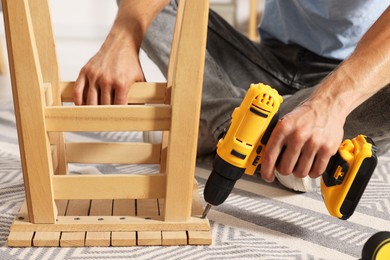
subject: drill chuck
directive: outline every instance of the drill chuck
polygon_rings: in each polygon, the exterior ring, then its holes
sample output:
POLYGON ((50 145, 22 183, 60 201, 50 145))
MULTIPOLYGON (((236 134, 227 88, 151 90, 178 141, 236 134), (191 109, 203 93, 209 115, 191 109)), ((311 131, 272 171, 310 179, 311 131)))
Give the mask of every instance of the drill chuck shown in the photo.
POLYGON ((228 163, 221 158, 217 155, 214 161, 213 170, 210 175, 206 183, 204 191, 204 198, 206 202, 214 206, 217 206, 223 203, 227 198, 231 192, 237 180, 241 178, 244 173, 245 169, 234 166, 228 163))

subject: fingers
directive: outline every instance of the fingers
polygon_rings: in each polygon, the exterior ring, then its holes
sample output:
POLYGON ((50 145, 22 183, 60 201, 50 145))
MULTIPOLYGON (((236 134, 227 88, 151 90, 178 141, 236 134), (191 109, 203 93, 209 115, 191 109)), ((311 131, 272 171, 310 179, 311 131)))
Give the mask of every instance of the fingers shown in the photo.
POLYGON ((330 159, 333 154, 332 153, 320 151, 317 155, 314 160, 314 162, 310 171, 308 174, 311 178, 316 178, 322 175, 325 171, 330 159))
POLYGON ((268 182, 273 182, 275 177, 274 174, 275 166, 278 160, 278 159, 282 153, 285 140, 280 130, 281 126, 280 127, 281 122, 279 122, 273 131, 267 144, 265 150, 262 160, 261 165, 261 175, 264 180, 268 182))
POLYGON ((99 81, 100 97, 100 104, 103 105, 109 105, 113 104, 114 88, 112 87, 113 85, 111 80, 107 78, 103 78, 99 81))
POLYGON ((76 106, 77 105, 82 105, 86 102, 83 102, 83 97, 85 96, 84 91, 87 87, 87 83, 88 84, 85 76, 83 72, 81 71, 76 81, 75 82, 73 89, 73 100, 76 106))
POLYGON ((100 92, 99 86, 97 86, 95 81, 90 81, 90 83, 88 87, 86 102, 87 105, 98 105, 99 96, 99 92, 100 92))
POLYGON ((261 176, 266 182, 273 182, 275 167, 281 175, 287 175, 293 174, 299 178, 303 178, 307 176, 314 178, 321 176, 325 170, 329 162, 330 157, 337 151, 340 141, 342 135, 337 134, 330 139, 321 134, 314 131, 309 127, 292 127, 293 124, 288 120, 281 120, 275 127, 267 144, 261 163, 261 176))
POLYGON ((95 73, 89 73, 87 77, 85 70, 81 70, 81 71, 75 83, 73 90, 73 98, 75 105, 110 105, 114 104, 119 105, 123 105, 127 104, 127 94, 129 88, 126 83, 121 83, 115 82, 106 76, 102 76, 98 77, 93 74, 95 73))

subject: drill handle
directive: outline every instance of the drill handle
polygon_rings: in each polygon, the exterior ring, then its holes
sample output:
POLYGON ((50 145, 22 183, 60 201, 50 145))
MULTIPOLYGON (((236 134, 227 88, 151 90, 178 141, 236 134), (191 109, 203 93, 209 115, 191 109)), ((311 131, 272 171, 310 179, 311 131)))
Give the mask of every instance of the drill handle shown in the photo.
POLYGON ((274 128, 275 128, 279 120, 279 110, 273 117, 269 125, 264 133, 264 134, 261 140, 261 144, 263 144, 265 146, 267 144, 270 137, 274 128))

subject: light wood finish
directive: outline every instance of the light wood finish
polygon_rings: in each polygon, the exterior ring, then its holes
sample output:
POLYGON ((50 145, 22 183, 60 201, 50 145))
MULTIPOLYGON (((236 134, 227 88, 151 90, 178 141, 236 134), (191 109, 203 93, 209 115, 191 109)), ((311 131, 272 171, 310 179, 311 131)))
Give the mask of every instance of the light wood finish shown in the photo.
POLYGON ((46 123, 44 119, 44 103, 42 99, 43 82, 42 73, 39 63, 38 53, 33 32, 29 6, 27 1, 3 1, 3 11, 5 19, 5 29, 7 37, 7 45, 14 102, 16 121, 18 132, 18 137, 21 153, 22 168, 26 193, 26 199, 30 221, 37 223, 54 223, 56 214, 51 183, 51 177, 53 174, 53 169, 51 157, 50 145, 46 131, 46 123))
POLYGON ((170 58, 167 83, 136 83, 129 88, 128 105, 112 106, 76 106, 71 104, 74 82, 61 82, 59 78, 57 59, 47 0, 2 0, 3 6, 11 77, 26 196, 26 205, 12 224, 9 243, 18 246, 81 246, 176 245, 188 244, 190 231, 211 232, 208 220, 199 218, 202 207, 194 178, 205 53, 208 12, 208 0, 180 0, 170 58), (63 132, 87 132, 92 131, 164 131, 162 144, 100 142, 96 143, 64 142, 63 132), (68 174, 67 163, 120 164, 160 164, 160 172, 152 174, 126 174, 80 175, 68 174))
POLYGON ((146 106, 138 105, 132 106, 95 106, 73 107, 49 107, 44 110, 45 115, 47 131, 52 132, 60 131, 65 132, 72 132, 109 131, 142 131, 165 130, 170 129, 170 121, 171 107, 166 105, 150 105, 146 106))
POLYGON ((199 231, 188 231, 188 243, 192 245, 210 245, 212 241, 211 233, 206 231, 201 231, 197 230, 199 231))
POLYGON ((53 180, 54 192, 54 197, 57 199, 112 199, 135 198, 155 198, 164 197, 166 192, 162 184, 165 183, 166 176, 162 174, 144 175, 118 175, 109 174, 105 175, 88 175, 54 176, 53 180))
POLYGON ((187 233, 184 231, 163 231, 162 234, 162 245, 187 245, 188 241, 187 240, 187 233))
MULTIPOLYGON (((32 224, 22 218, 28 213, 21 211, 12 226, 8 242, 8 246, 21 247, 28 247, 34 245, 46 246, 58 244, 63 247, 98 246, 124 246, 145 245, 185 245, 183 244, 205 245, 211 243, 211 236, 209 223, 206 219, 202 219, 198 217, 191 217, 190 222, 165 222, 158 214, 157 200, 138 200, 134 204, 129 200, 121 200, 121 205, 115 206, 115 201, 105 200, 90 201, 88 200, 70 200, 69 202, 61 200, 60 204, 67 207, 66 216, 58 216, 58 220, 55 225, 49 224, 32 224), (130 211, 124 209, 116 211, 120 213, 126 212, 131 214, 137 211, 141 212, 144 216, 142 218, 124 215, 100 216, 100 214, 107 214, 112 205, 115 212, 115 208, 121 206, 125 207, 130 206, 130 211), (135 204, 140 206, 139 210, 134 208, 135 204), (54 238, 54 233, 62 235, 54 238), (145 221, 145 215, 149 216, 154 215, 154 217, 148 217, 145 221), (111 241, 109 244, 109 236, 111 236, 111 241), (38 237, 38 240, 32 240, 38 237)), ((195 212, 201 210, 201 208, 195 208, 195 212)), ((23 207, 25 211, 27 207, 23 207)))
POLYGON ((85 244, 85 237, 86 233, 84 232, 63 232, 61 233, 60 246, 63 247, 83 247, 85 244))
POLYGON ((32 231, 29 231, 25 232, 11 232, 9 235, 7 243, 7 246, 12 247, 31 247, 32 245, 32 240, 34 236, 34 232, 32 231))
MULTIPOLYGON (((40 69, 43 81, 43 82, 51 85, 52 103, 54 105, 61 105, 61 94, 59 82, 59 69, 57 59, 53 30, 51 24, 51 18, 48 1, 46 0, 29 0, 29 9, 31 14, 33 27, 34 29, 34 36, 39 58, 40 69)), ((67 174, 67 167, 65 153, 64 138, 63 133, 49 133, 50 142, 57 146, 58 168, 53 169, 55 174, 67 174)))
POLYGON ((0 42, 0 74, 4 75, 5 73, 6 75, 7 69, 5 62, 5 58, 4 57, 2 44, 0 42))
POLYGON ((141 143, 115 143, 104 142, 100 143, 67 143, 66 148, 67 158, 69 163, 99 163, 103 164, 106 163, 113 164, 111 163, 120 164, 159 164, 160 160, 161 144, 141 143))
POLYGON ((137 242, 138 240, 138 245, 143 246, 155 246, 162 245, 162 242, 161 231, 146 231, 144 232, 138 232, 138 237, 137 242))
POLYGON ((61 233, 59 232, 36 232, 33 241, 33 246, 40 247, 58 247, 61 233))
MULTIPOLYGON (((113 201, 113 216, 104 216, 104 220, 99 220, 99 216, 90 216, 91 210, 91 205, 95 203, 88 200, 71 200, 67 203, 63 201, 63 205, 67 205, 66 216, 57 216, 56 224, 34 224, 29 221, 27 214, 27 207, 23 206, 20 211, 11 228, 11 232, 41 231, 54 232, 61 231, 65 232, 86 231, 103 231, 101 232, 112 231, 116 232, 125 231, 170 231, 193 230, 210 231, 209 220, 201 218, 194 213, 199 212, 203 209, 198 203, 194 203, 193 214, 189 221, 185 222, 167 222, 163 221, 163 216, 159 215, 158 206, 158 201, 149 199, 145 200, 135 200, 137 201, 127 200, 119 200, 121 204, 117 204, 118 199, 113 201), (135 216, 135 212, 140 213, 140 217, 135 216)), ((195 185, 193 194, 195 200, 199 200, 199 193, 195 185)), ((106 203, 111 204, 108 200, 106 203)), ((94 209, 92 213, 96 212, 94 209)))
POLYGON ((250 10, 248 22, 248 38, 252 40, 253 41, 259 41, 258 28, 259 19, 257 18, 259 17, 258 10, 259 0, 250 0, 250 10))
POLYGON ((87 232, 85 242, 85 246, 102 246, 106 247, 110 246, 111 236, 110 232, 87 232))
POLYGON ((168 69, 174 69, 171 98, 172 110, 170 134, 168 143, 166 171, 167 179, 167 186, 165 200, 165 221, 187 221, 191 215, 192 193, 196 161, 197 141, 199 124, 201 95, 202 91, 206 39, 208 16, 208 1, 184 1, 184 2, 184 7, 191 11, 182 16, 180 29, 181 33, 178 41, 177 48, 174 48, 176 58, 175 63, 168 69))
POLYGON ((135 216, 135 200, 133 199, 123 199, 119 200, 119 199, 113 201, 113 216, 135 216))
POLYGON ((137 241, 136 232, 112 232, 111 235, 111 245, 114 246, 133 246, 137 245, 137 241))

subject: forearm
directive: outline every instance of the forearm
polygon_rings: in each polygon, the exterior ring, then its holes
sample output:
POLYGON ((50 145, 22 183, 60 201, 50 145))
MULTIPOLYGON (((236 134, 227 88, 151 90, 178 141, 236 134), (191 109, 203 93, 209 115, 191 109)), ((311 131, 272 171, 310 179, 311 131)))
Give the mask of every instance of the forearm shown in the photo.
POLYGON ((138 51, 141 44, 145 33, 150 24, 154 19, 159 12, 171 1, 167 0, 123 0, 118 2, 118 12, 116 18, 108 36, 107 35, 106 43, 111 43, 114 41, 125 41, 129 44, 133 45, 138 51))
POLYGON ((347 59, 332 73, 321 83, 319 87, 313 94, 309 101, 322 102, 332 106, 341 115, 345 117, 354 109, 390 82, 390 8, 387 9, 371 28, 367 32, 358 44, 353 54, 347 59))

